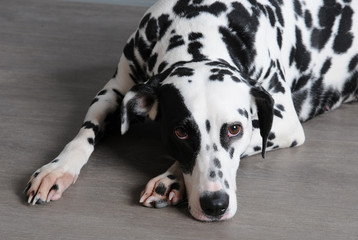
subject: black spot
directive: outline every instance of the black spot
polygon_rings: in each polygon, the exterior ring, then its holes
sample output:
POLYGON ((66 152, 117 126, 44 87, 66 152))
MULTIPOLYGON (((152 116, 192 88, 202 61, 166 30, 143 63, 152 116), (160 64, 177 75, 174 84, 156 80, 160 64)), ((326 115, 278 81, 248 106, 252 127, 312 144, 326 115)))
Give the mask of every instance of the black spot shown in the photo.
POLYGON ((303 103, 304 103, 307 98, 308 94, 308 91, 306 90, 303 91, 293 92, 293 100, 294 106, 298 116, 299 116, 302 108, 303 103))
POLYGON ((190 4, 190 0, 178 0, 176 4, 173 9, 173 12, 181 17, 189 18, 193 18, 199 15, 204 12, 217 16, 221 13, 225 11, 227 9, 225 4, 220 2, 214 2, 213 4, 209 5, 197 5, 202 3, 200 2, 202 1, 194 1, 197 3, 193 4, 190 4))
POLYGON ((256 118, 255 120, 252 120, 252 124, 253 128, 259 128, 260 126, 259 127, 259 122, 256 118))
POLYGON ((358 54, 356 54, 350 61, 350 62, 348 66, 349 71, 351 72, 356 69, 358 62, 358 54))
POLYGON ((279 1, 275 0, 269 0, 269 1, 274 8, 275 8, 275 12, 277 17, 280 24, 280 25, 284 27, 284 20, 281 9, 280 4, 283 4, 279 1))
POLYGON ((344 7, 341 16, 341 18, 338 30, 338 34, 337 34, 333 44, 333 48, 336 53, 344 53, 351 47, 353 40, 353 35, 350 31, 352 26, 352 21, 353 11, 349 6, 345 6, 347 7, 344 7))
POLYGON ((152 71, 157 61, 158 54, 156 53, 152 55, 148 60, 148 70, 151 71, 152 71))
POLYGON ((98 98, 93 98, 95 99, 91 102, 90 106, 91 106, 99 100, 98 98))
POLYGON ((285 107, 281 104, 276 104, 275 106, 281 111, 285 111, 285 107))
POLYGON ((325 75, 328 71, 331 66, 331 60, 329 57, 324 63, 321 69, 320 73, 321 75, 325 75))
POLYGON ((148 41, 152 42, 157 40, 158 32, 159 28, 157 20, 155 18, 151 18, 147 23, 147 25, 145 31, 146 36, 148 41))
POLYGON ((188 35, 190 36, 188 37, 190 41, 193 41, 199 39, 203 37, 203 34, 199 32, 192 32, 188 35))
POLYGON ((95 137, 99 132, 99 126, 95 124, 94 125, 91 121, 87 121, 83 123, 82 127, 86 129, 91 129, 94 131, 95 137))
POLYGON ((301 30, 296 27, 296 46, 295 57, 296 67, 302 72, 306 70, 307 70, 308 67, 311 60, 311 56, 309 52, 307 50, 303 43, 302 38, 301 30))
POLYGON ((155 189, 155 192, 159 195, 163 196, 165 193, 167 189, 165 185, 164 185, 161 181, 155 189))
POLYGON ((106 94, 107 90, 103 89, 105 90, 101 90, 97 95, 97 96, 104 95, 106 94))
POLYGON ((94 139, 92 138, 87 138, 89 144, 94 145, 94 139))
POLYGON ((234 148, 230 148, 229 152, 231 160, 232 159, 233 159, 234 154, 235 150, 234 148))
POLYGON ((184 39, 183 40, 182 36, 178 35, 175 35, 171 37, 169 41, 169 45, 167 49, 167 51, 185 44, 184 39))
POLYGON ((294 9, 296 14, 300 16, 302 15, 302 8, 300 2, 298 0, 294 0, 294 9))
POLYGON ((229 189, 229 184, 227 180, 225 180, 224 183, 226 188, 229 189))
POLYGON ((162 61, 164 62, 161 62, 158 68, 158 73, 161 73, 168 64, 166 61, 162 61))
POLYGON ((279 80, 278 77, 277 73, 275 73, 271 78, 270 80, 269 89, 276 93, 283 93, 284 95, 285 91, 285 90, 283 86, 279 80))
POLYGON ((202 54, 200 50, 203 46, 200 42, 196 41, 195 41, 188 44, 188 53, 192 55, 193 56, 193 60, 198 61, 202 61, 207 59, 207 57, 202 54))
POLYGON ((162 15, 158 17, 158 24, 160 29, 159 31, 159 35, 158 40, 162 40, 161 39, 164 35, 168 29, 171 25, 173 21, 169 19, 169 15, 167 14, 162 14, 162 15))
POLYGON ((291 148, 297 145, 297 141, 293 141, 290 146, 291 148))
POLYGON ((292 93, 293 92, 299 91, 301 88, 305 87, 308 82, 311 78, 311 75, 307 74, 308 75, 302 75, 298 80, 293 82, 291 89, 292 93))
POLYGON ((212 178, 215 178, 216 176, 216 175, 215 171, 210 171, 209 175, 211 179, 212 178))
POLYGON ((192 83, 192 79, 191 81, 189 78, 188 83, 192 83))
POLYGON ((60 160, 58 159, 54 159, 56 160, 51 161, 51 163, 56 163, 60 160))
POLYGON ((171 184, 170 187, 170 191, 174 190, 178 190, 179 192, 180 188, 180 184, 176 182, 175 182, 171 184))
POLYGON ((175 76, 175 75, 179 77, 184 77, 184 76, 188 77, 193 75, 194 74, 194 70, 190 68, 184 67, 179 67, 175 69, 170 75, 171 76, 175 76))
POLYGON ((271 26, 274 27, 275 25, 276 20, 275 15, 272 9, 270 8, 272 7, 266 6, 266 8, 269 18, 271 26))
POLYGON ((218 150, 217 146, 214 142, 213 147, 214 151, 217 152, 218 150))
POLYGON ((210 150, 210 146, 208 145, 206 145, 206 150, 209 151, 210 150))
POLYGON ((122 99, 124 98, 124 95, 119 92, 118 90, 113 88, 112 90, 116 93, 116 95, 122 99))
POLYGON ((341 10, 341 5, 336 3, 335 0, 324 0, 324 3, 320 9, 318 14, 319 20, 320 28, 314 28, 312 32, 311 39, 311 45, 316 48, 318 49, 322 49, 325 45, 331 36, 332 34, 332 30, 336 17, 340 14, 341 10))
POLYGON ((221 167, 221 163, 219 159, 216 158, 212 161, 214 162, 214 166, 220 169, 221 167))
POLYGON ((218 175, 221 179, 223 176, 223 172, 219 170, 218 173, 218 175))
POLYGON ((289 64, 291 67, 295 59, 296 52, 296 48, 294 47, 292 47, 290 53, 289 60, 289 64))
POLYGON ((274 143, 270 141, 267 142, 267 147, 270 147, 274 145, 274 143))
POLYGON ((147 23, 151 16, 151 13, 149 13, 145 15, 142 19, 139 25, 139 28, 143 28, 147 23))
POLYGON ((261 146, 254 146, 253 150, 256 152, 257 151, 261 151, 262 147, 261 149, 261 146))
POLYGON ((208 120, 206 120, 206 130, 209 134, 211 126, 210 124, 210 121, 208 120))
POLYGON ((282 34, 280 29, 279 28, 275 29, 277 30, 277 42, 279 46, 280 50, 282 46, 282 34))
POLYGON ((355 72, 352 76, 345 81, 342 92, 342 96, 344 97, 344 101, 350 94, 354 93, 357 94, 358 92, 358 72, 355 72))
POLYGON ((274 115, 282 119, 283 117, 281 113, 282 112, 276 109, 274 109, 274 115))
POLYGON ((271 132, 268 137, 269 140, 272 140, 276 138, 275 134, 272 132, 271 132))
POLYGON ((224 76, 228 75, 231 76, 234 74, 229 70, 225 69, 213 69, 210 71, 215 73, 213 74, 209 77, 210 80, 215 81, 222 81, 224 80, 224 76))
POLYGON ((312 26, 312 17, 311 13, 307 10, 306 9, 304 17, 305 21, 305 24, 307 28, 311 28, 312 26))
POLYGON ((175 176, 171 174, 166 176, 168 177, 168 178, 172 180, 176 179, 176 176, 175 176))
POLYGON ((248 112, 244 109, 238 109, 239 114, 245 117, 246 118, 248 118, 248 112))

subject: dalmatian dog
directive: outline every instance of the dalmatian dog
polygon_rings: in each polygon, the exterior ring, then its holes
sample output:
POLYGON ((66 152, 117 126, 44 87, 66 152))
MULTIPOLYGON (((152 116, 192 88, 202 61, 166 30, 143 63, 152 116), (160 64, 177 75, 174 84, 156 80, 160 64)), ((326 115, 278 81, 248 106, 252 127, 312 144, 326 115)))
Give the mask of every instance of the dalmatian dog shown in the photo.
POLYGON ((43 203, 59 199, 67 188, 76 181, 82 167, 87 163, 96 143, 111 121, 117 119, 124 135, 134 120, 148 118, 160 122, 162 138, 175 162, 166 172, 150 180, 140 196, 140 203, 146 206, 158 208, 177 204, 187 198, 189 211, 194 218, 203 221, 218 221, 232 218, 237 210, 236 183, 236 174, 242 157, 258 153, 265 157, 265 152, 273 149, 299 146, 306 140, 301 123, 325 112, 357 99, 358 85, 358 5, 349 0, 286 0, 160 0, 146 12, 137 29, 129 39, 125 47, 115 74, 93 100, 78 135, 74 138, 54 160, 35 171, 25 191, 30 204, 43 203))

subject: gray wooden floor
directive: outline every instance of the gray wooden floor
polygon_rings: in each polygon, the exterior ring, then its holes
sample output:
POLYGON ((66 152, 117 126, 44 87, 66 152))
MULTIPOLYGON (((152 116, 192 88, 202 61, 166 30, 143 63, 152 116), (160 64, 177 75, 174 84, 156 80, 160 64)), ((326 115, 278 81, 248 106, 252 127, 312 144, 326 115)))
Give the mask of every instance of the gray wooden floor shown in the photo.
POLYGON ((201 223, 191 218, 185 206, 157 210, 143 207, 138 204, 139 194, 147 180, 165 170, 172 163, 164 157, 156 125, 138 126, 122 139, 116 131, 99 144, 90 161, 84 168, 77 183, 68 190, 60 201, 41 206, 27 206, 22 192, 32 172, 55 157, 66 143, 77 133, 89 104, 96 93, 112 75, 127 37, 134 29, 145 9, 138 7, 125 7, 118 5, 78 3, 67 1, 25 0, 1 1, 0 14, 0 154, 0 239, 200 239, 358 239, 358 104, 349 104, 304 124, 307 140, 303 147, 280 150, 268 153, 266 159, 255 156, 243 159, 237 176, 239 211, 232 220, 218 223, 201 223))

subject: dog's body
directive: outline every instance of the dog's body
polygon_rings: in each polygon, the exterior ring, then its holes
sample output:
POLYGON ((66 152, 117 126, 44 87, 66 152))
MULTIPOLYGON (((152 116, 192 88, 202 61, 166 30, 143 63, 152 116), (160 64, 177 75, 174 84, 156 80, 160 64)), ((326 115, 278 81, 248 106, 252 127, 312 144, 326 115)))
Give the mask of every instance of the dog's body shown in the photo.
POLYGON ((141 196, 140 202, 147 206, 161 207, 178 203, 187 194, 191 214, 201 221, 219 220, 231 218, 236 213, 236 173, 241 157, 261 152, 278 148, 298 146, 304 142, 304 134, 301 123, 321 113, 336 108, 342 103, 356 100, 358 93, 358 42, 355 38, 358 34, 358 7, 349 0, 292 1, 268 0, 217 1, 213 0, 162 0, 149 9, 143 18, 137 31, 132 35, 124 49, 116 74, 97 95, 91 105, 79 134, 70 142, 56 159, 35 172, 26 191, 32 204, 59 199, 66 188, 73 183, 94 149, 94 144, 111 118, 120 112, 122 133, 126 132, 132 119, 137 116, 148 117, 161 122, 163 139, 176 162, 163 174, 149 181, 141 196))

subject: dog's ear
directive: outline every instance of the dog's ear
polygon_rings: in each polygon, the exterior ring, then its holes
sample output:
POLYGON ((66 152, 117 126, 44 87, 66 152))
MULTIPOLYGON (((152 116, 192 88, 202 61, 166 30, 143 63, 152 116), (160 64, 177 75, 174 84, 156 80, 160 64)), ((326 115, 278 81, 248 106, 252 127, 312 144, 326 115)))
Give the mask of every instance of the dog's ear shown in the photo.
POLYGON ((256 104, 260 130, 260 134, 262 137, 262 157, 265 158, 265 154, 268 136, 270 132, 272 126, 273 118, 274 105, 274 101, 270 94, 264 89, 260 86, 261 87, 255 87, 251 88, 251 94, 254 98, 256 104))
POLYGON ((133 87, 125 96, 122 102, 121 111, 121 133, 124 134, 128 130, 130 123, 134 118, 143 117, 148 117, 154 121, 157 115, 158 105, 158 101, 156 93, 156 88, 152 82, 148 82, 144 84, 138 84, 133 87))

